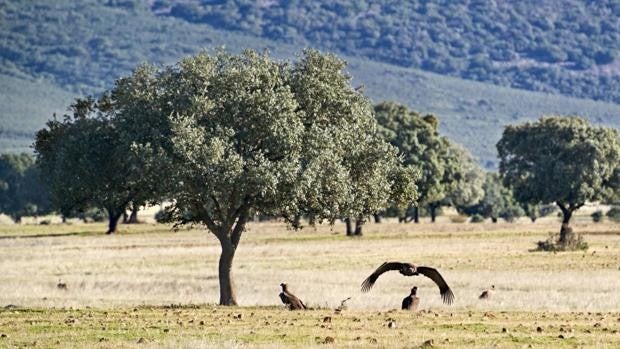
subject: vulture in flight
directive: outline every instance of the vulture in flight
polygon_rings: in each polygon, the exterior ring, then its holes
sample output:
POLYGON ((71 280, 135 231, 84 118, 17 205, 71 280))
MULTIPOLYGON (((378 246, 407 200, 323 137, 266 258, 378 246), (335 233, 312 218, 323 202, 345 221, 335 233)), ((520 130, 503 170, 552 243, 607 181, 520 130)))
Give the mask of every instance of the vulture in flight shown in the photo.
POLYGON ((361 288, 362 292, 368 292, 381 274, 392 270, 396 270, 403 275, 410 276, 424 275, 432 280, 438 285, 443 302, 450 305, 454 300, 454 296, 452 291, 438 271, 434 268, 422 266, 416 266, 410 263, 392 262, 385 262, 380 266, 362 283, 361 288))
POLYGON ((302 310, 306 309, 306 307, 304 303, 298 298, 294 295, 288 291, 288 288, 286 283, 281 283, 280 286, 282 287, 282 291, 279 295, 280 298, 284 304, 288 304, 290 310, 302 310))
POLYGON ((401 309, 403 310, 407 310, 416 311, 419 304, 420 299, 416 296, 417 292, 417 286, 414 286, 411 290, 411 294, 403 299, 401 309))

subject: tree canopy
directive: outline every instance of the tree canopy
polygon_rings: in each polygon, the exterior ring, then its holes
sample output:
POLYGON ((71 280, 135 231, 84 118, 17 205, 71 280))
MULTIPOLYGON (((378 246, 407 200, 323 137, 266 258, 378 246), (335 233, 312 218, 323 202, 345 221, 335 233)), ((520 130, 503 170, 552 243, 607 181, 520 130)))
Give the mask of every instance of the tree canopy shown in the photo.
POLYGON ((393 102, 383 102, 375 105, 375 114, 380 127, 381 133, 386 141, 398 148, 405 164, 417 168, 421 174, 419 179, 416 183, 418 188, 418 200, 409 204, 415 207, 401 212, 402 220, 407 221, 408 211, 414 214, 413 220, 418 221, 418 208, 428 205, 430 209, 433 222, 436 209, 442 205, 461 205, 472 204, 478 200, 482 194, 482 175, 479 167, 468 152, 459 146, 452 144, 447 138, 440 135, 438 130, 439 124, 438 118, 431 114, 423 116, 404 105, 393 102))
POLYGON ((474 204, 469 206, 461 207, 461 211, 469 215, 477 214, 485 218, 490 218, 495 223, 500 217, 509 222, 513 221, 517 218, 526 214, 516 201, 511 190, 503 185, 499 174, 488 171, 484 177, 484 181, 482 185, 483 194, 479 201, 474 204))
POLYGON ((104 94, 98 101, 92 98, 78 99, 71 107, 72 114, 65 115, 61 121, 55 118, 47 122, 47 127, 39 131, 36 136, 35 148, 38 163, 45 174, 45 178, 50 191, 53 206, 66 216, 76 211, 84 210, 89 207, 95 207, 106 210, 109 217, 108 233, 114 233, 119 219, 132 202, 141 201, 148 189, 144 186, 153 184, 153 178, 148 177, 149 173, 132 161, 136 148, 119 136, 119 131, 114 122, 116 111, 108 95, 104 94))
POLYGON ((12 217, 16 222, 20 221, 22 217, 27 215, 34 216, 50 213, 50 205, 47 191, 41 180, 41 175, 39 167, 35 164, 35 160, 33 156, 29 154, 23 153, 21 154, 4 154, 0 155, 0 213, 4 213, 12 217))
POLYGON ((516 199, 523 203, 534 204, 555 202, 563 213, 563 225, 559 242, 564 245, 569 237, 568 226, 573 212, 589 201, 605 200, 614 196, 620 189, 620 138, 617 130, 611 128, 597 127, 580 117, 570 117, 552 116, 541 118, 535 122, 507 126, 497 146, 500 158, 500 171, 505 185, 513 189, 516 199))
MULTIPOLYGON (((416 198, 416 170, 402 165, 396 149, 381 139, 368 99, 351 87, 350 77, 344 73, 345 63, 334 56, 309 50, 303 52, 294 63, 277 61, 264 54, 249 51, 236 55, 220 52, 214 55, 204 53, 182 60, 179 64, 165 69, 156 75, 161 84, 155 105, 170 106, 169 110, 162 107, 159 115, 164 134, 170 131, 170 177, 174 185, 171 196, 174 203, 169 212, 171 219, 179 223, 202 223, 219 239, 222 249, 219 266, 220 304, 236 304, 235 290, 231 272, 234 255, 247 222, 255 213, 284 217, 291 221, 299 215, 307 216, 312 223, 370 214, 384 208, 389 202, 408 203, 416 198)), ((157 143, 148 141, 137 146, 158 147, 157 143)))

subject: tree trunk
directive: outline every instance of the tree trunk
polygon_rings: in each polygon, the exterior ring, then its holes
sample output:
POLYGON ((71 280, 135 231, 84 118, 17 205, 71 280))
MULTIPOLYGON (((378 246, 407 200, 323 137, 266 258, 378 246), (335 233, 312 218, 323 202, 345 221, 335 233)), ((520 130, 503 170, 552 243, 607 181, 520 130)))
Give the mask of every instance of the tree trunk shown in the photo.
POLYGON ((135 224, 139 223, 138 220, 137 215, 139 210, 139 206, 137 205, 133 205, 132 208, 131 213, 127 222, 129 224, 135 224))
POLYGON ((492 216, 491 219, 492 223, 497 223, 498 219, 497 217, 492 216))
POLYGON ((415 206, 417 207, 414 207, 414 212, 413 219, 415 223, 419 223, 419 207, 415 206))
POLYGON ((121 218, 122 213, 116 213, 112 210, 108 210, 109 214, 109 217, 108 230, 105 234, 112 234, 116 232, 119 219, 121 218))
POLYGON ((128 216, 126 211, 123 211, 122 214, 122 222, 123 224, 127 224, 128 222, 128 216))
POLYGON ((567 207, 567 206, 559 202, 557 203, 560 208, 563 215, 563 218, 560 233, 560 237, 558 242, 561 244, 566 244, 570 239, 572 234, 572 230, 570 226, 570 222, 574 209, 572 209, 572 206, 567 207))
POLYGON ((429 207, 431 218, 431 222, 434 223, 435 223, 436 217, 436 212, 437 206, 435 205, 430 205, 429 207))
POLYGON ((358 217, 356 220, 355 228, 355 232, 354 235, 357 236, 362 236, 362 227, 365 222, 364 218, 362 217, 358 217))
POLYGON ((378 214, 374 214, 373 217, 374 215, 374 219, 375 223, 381 223, 381 216, 378 214))
POLYGON ((232 264, 236 248, 227 236, 220 238, 220 240, 222 251, 219 262, 219 267, 218 272, 220 288, 220 297, 219 304, 228 306, 237 305, 235 287, 232 272, 232 264))
POLYGON ((61 218, 63 224, 65 224, 67 221, 67 217, 64 215, 62 215, 61 218))
POLYGON ((537 218, 538 217, 530 217, 532 223, 536 223, 535 222, 537 218))
POLYGON ((347 217, 346 219, 345 217, 346 231, 346 235, 349 236, 353 236, 354 234, 353 228, 352 225, 351 219, 347 217))

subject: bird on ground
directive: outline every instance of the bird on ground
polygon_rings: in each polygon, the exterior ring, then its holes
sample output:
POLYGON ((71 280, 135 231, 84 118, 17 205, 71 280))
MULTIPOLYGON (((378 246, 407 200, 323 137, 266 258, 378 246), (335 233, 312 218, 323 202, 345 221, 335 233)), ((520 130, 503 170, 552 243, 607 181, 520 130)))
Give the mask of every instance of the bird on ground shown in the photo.
POLYGON ((438 285, 443 303, 450 304, 454 301, 454 296, 452 291, 438 271, 434 268, 422 266, 416 266, 410 263, 394 262, 385 262, 380 266, 362 283, 361 288, 362 292, 368 292, 372 287, 380 275, 388 271, 397 270, 401 274, 407 276, 412 276, 423 275, 431 279, 438 285))
POLYGON ((402 306, 401 309, 403 310, 407 310, 416 311, 419 304, 420 299, 417 296, 417 286, 414 286, 411 290, 411 291, 410 295, 404 298, 402 302, 402 306))
POLYGON ((480 294, 479 299, 488 299, 491 295, 492 291, 496 290, 494 285, 491 285, 490 289, 485 290, 480 294))
POLYGON ((57 282, 57 287, 58 289, 67 290, 67 284, 63 282, 59 278, 58 284, 57 282))
POLYGON ((279 296, 283 303, 289 305, 289 309, 292 310, 303 310, 307 308, 303 302, 297 297, 291 293, 289 292, 288 287, 286 283, 281 283, 280 286, 282 287, 282 291, 279 295, 279 296))

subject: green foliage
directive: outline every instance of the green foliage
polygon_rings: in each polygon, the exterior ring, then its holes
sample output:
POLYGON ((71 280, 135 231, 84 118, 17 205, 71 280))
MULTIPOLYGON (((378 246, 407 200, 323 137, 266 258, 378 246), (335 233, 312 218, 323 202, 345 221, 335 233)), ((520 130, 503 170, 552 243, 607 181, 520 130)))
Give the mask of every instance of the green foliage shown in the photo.
POLYGON ((507 86, 619 102, 620 90, 612 81, 617 72, 600 73, 591 66, 609 64, 618 57, 620 29, 618 7, 612 0, 585 2, 577 0, 546 2, 543 7, 534 2, 472 2, 467 0, 414 2, 375 1, 370 4, 348 0, 308 2, 265 5, 261 2, 208 2, 194 0, 181 2, 166 2, 171 9, 164 14, 194 23, 204 23, 231 31, 237 31, 282 42, 317 45, 344 53, 408 67, 413 67, 449 75, 507 86))
POLYGON ((119 218, 131 202, 140 198, 146 190, 142 184, 148 173, 138 164, 133 161, 131 145, 119 136, 119 132, 112 118, 118 107, 112 105, 108 95, 103 95, 98 101, 91 98, 77 99, 71 107, 72 114, 64 116, 63 121, 53 119, 47 122, 47 127, 37 132, 35 147, 37 158, 50 190, 54 206, 65 216, 70 216, 77 211, 82 211, 88 208, 97 208, 106 210, 110 220, 109 233, 114 232, 119 218))
POLYGON ((482 215, 478 214, 473 214, 471 217, 470 222, 473 223, 481 223, 485 221, 485 219, 482 215))
POLYGON ((547 216, 553 213, 557 208, 554 204, 530 204, 526 203, 524 204, 520 204, 526 216, 530 218, 532 222, 535 222, 538 218, 547 216))
MULTIPOLYGON (((237 304, 230 272, 234 255, 247 221, 256 214, 283 217, 290 221, 301 215, 309 218, 311 223, 368 215, 385 208, 390 201, 402 205, 416 199, 416 169, 402 165, 396 149, 384 141, 378 132, 369 99, 351 87, 350 77, 344 73, 345 63, 333 55, 326 55, 307 49, 292 63, 277 61, 267 55, 248 50, 238 55, 221 51, 213 56, 206 52, 184 59, 176 65, 157 70, 148 66, 139 67, 132 76, 120 80, 110 95, 121 140, 132 140, 132 146, 141 149, 142 162, 156 169, 166 169, 172 185, 167 192, 174 203, 163 216, 180 224, 192 223, 203 224, 219 239, 222 249, 220 264, 220 304, 237 304)), ((142 176, 153 183, 160 179, 156 172, 142 176)))
POLYGON ((484 194, 480 201, 473 205, 461 207, 462 212, 471 215, 479 215, 485 218, 491 218, 495 223, 498 218, 502 218, 509 222, 515 221, 513 220, 524 215, 524 211, 517 203, 513 196, 512 190, 502 185, 501 179, 497 173, 487 172, 482 187, 484 194))
POLYGON ((602 200, 613 196, 620 188, 620 137, 616 129, 593 126, 584 119, 576 117, 543 117, 539 121, 516 125, 507 126, 497 147, 500 155, 500 171, 505 185, 513 188, 516 198, 521 202, 535 203, 542 202, 546 203, 553 202, 576 209, 588 201, 602 200))
POLYGON ((85 221, 86 222, 103 222, 107 220, 105 219, 108 219, 107 213, 103 210, 99 208, 90 208, 86 209, 82 212, 77 213, 77 217, 85 221))
POLYGON ((392 102, 384 102, 375 105, 375 116, 380 127, 380 131, 386 141, 398 148, 405 164, 415 166, 420 171, 421 176, 417 183, 419 197, 416 205, 421 206, 430 202, 440 200, 445 195, 442 181, 444 177, 445 167, 443 154, 447 151, 448 141, 439 135, 437 122, 435 118, 425 117, 403 105, 392 102))
MULTIPOLYGON (((439 119, 433 115, 422 116, 403 105, 392 102, 383 102, 375 105, 375 115, 380 126, 380 131, 386 141, 398 148, 405 163, 417 168, 421 174, 421 178, 417 182, 419 196, 417 202, 409 204, 420 208, 428 205, 433 219, 441 205, 452 205, 459 206, 470 205, 479 200, 482 195, 482 186, 483 177, 482 172, 469 153, 461 147, 451 144, 446 137, 438 135, 439 119)), ((406 218, 411 212, 411 208, 400 211, 399 216, 406 218)))
POLYGON ((23 216, 42 215, 50 212, 50 205, 47 191, 41 180, 40 168, 36 165, 33 156, 24 153, 20 154, 4 154, 0 155, 0 212, 4 213, 10 216, 18 223, 23 216))
POLYGON ((174 158, 182 164, 177 167, 177 180, 181 185, 175 193, 175 210, 192 212, 191 221, 207 224, 214 233, 230 234, 229 215, 234 218, 241 214, 247 219, 250 212, 289 217, 302 214, 312 221, 329 220, 372 213, 386 206, 387 200, 395 198, 400 202, 412 200, 415 196, 414 171, 399 166, 396 150, 379 137, 368 100, 350 87, 350 78, 343 73, 344 63, 336 57, 306 50, 293 65, 287 65, 250 50, 237 56, 221 52, 213 57, 205 53, 185 60, 167 72, 178 78, 166 79, 179 90, 188 92, 169 96, 169 104, 174 105, 172 139, 174 158))
MULTIPOLYGON (((222 25, 213 26, 182 20, 170 14, 172 1, 148 1, 152 8, 125 6, 136 1, 103 2, 92 0, 79 1, 57 0, 3 1, 1 3, 3 29, 0 34, 0 149, 9 152, 27 152, 37 129, 41 129, 53 111, 61 115, 73 98, 67 91, 82 95, 97 94, 112 87, 117 77, 130 74, 137 63, 147 61, 156 64, 166 64, 206 47, 225 47, 233 52, 248 48, 263 50, 267 47, 276 57, 291 57, 302 47, 313 46, 328 47, 327 33, 321 30, 311 34, 324 36, 325 41, 273 41, 273 36, 255 37, 249 29, 233 30, 222 25)), ((620 105, 525 91, 528 85, 546 91, 557 90, 533 80, 515 85, 522 90, 504 88, 379 62, 348 43, 349 48, 332 50, 350 53, 348 70, 356 79, 354 84, 364 83, 365 91, 374 101, 395 100, 426 113, 431 112, 442 116, 441 133, 452 140, 466 147, 486 169, 497 169, 496 151, 493 146, 499 139, 498 128, 505 124, 528 120, 549 113, 577 113, 588 116, 592 122, 620 128, 620 105)), ((605 75, 599 79, 604 85, 577 77, 591 72, 564 74, 567 68, 563 64, 558 70, 542 67, 541 78, 559 78, 562 89, 573 89, 580 95, 615 95, 614 75, 605 75)), ((488 60, 497 45, 485 45, 496 32, 485 33, 484 42, 473 45, 464 39, 451 41, 464 46, 469 74, 465 79, 475 79, 484 70, 502 69, 504 62, 488 60), (482 66, 474 66, 477 60, 482 62, 482 66)), ((397 49, 428 55, 439 46, 428 42, 425 34, 423 38, 407 35, 402 36, 409 41, 413 37, 423 48, 404 45, 397 49)), ((331 11, 332 5, 321 2, 308 13, 292 13, 297 18, 311 15, 312 23, 320 23, 324 18, 314 18, 311 11, 331 11)), ((408 15, 421 17, 398 30, 420 25, 429 26, 434 33, 440 23, 424 24, 426 17, 413 10, 408 15)), ((508 77, 504 81, 528 80, 533 67, 521 69, 511 68, 510 73, 519 77, 508 77)), ((395 16, 373 10, 370 16, 359 17, 365 23, 395 16)), ((260 19, 262 11, 274 11, 280 6, 274 5, 256 9, 257 4, 246 4, 260 19)), ((593 66, 596 62, 576 49, 568 53, 593 66)), ((281 28, 285 35, 306 35, 281 23, 276 28, 281 28)), ((407 59, 414 54, 390 54, 389 57, 407 59)), ((523 5, 529 11, 544 11, 544 7, 523 5)), ((361 37, 361 31, 345 27, 341 29, 361 37)), ((591 73, 615 70, 611 67, 594 68, 591 73)), ((295 4, 286 8, 306 8, 307 4, 295 4)), ((381 42, 394 39, 386 35, 375 40, 381 42)), ((379 28, 393 22, 380 20, 377 24, 379 28)), ((583 50, 584 54, 599 52, 599 48, 583 50)), ((575 39, 574 35, 562 35, 562 40, 575 39)), ((243 10, 237 20, 242 21, 247 13, 243 10)), ((504 79, 496 75, 489 83, 504 79)), ((606 23, 600 35, 608 34, 606 23)), ((441 51, 452 55, 453 48, 441 51)), ((507 1, 500 6, 516 6, 507 1)), ((236 10, 235 2, 226 6, 236 10)), ((229 18, 215 16, 224 22, 229 18)), ((406 8, 409 4, 393 4, 406 8)), ((545 34, 536 29, 536 36, 545 34)), ((442 35, 435 40, 444 42, 442 35)), ((336 19, 329 24, 342 23, 336 19)), ((345 36, 337 41, 345 43, 345 36)), ((422 67, 418 63, 407 66, 422 67)), ((454 35, 451 30, 444 35, 454 35)), ((608 44, 604 49, 613 50, 608 44)), ((479 13, 476 18, 486 17, 479 13)))
POLYGON ((562 250, 581 249, 581 238, 575 235, 569 225, 573 212, 582 206, 587 201, 595 201, 609 199, 617 196, 620 189, 620 137, 616 129, 593 126, 584 119, 577 117, 543 117, 539 121, 516 125, 507 126, 500 141, 497 146, 500 157, 500 170, 504 184, 512 188, 518 201, 531 204, 556 202, 562 212, 563 218, 562 226, 557 244, 562 250))
POLYGON ((600 210, 596 210, 590 215, 592 219, 593 222, 601 222, 604 216, 602 211, 600 210))
POLYGON ((620 207, 612 207, 606 214, 607 217, 611 220, 616 222, 620 222, 620 207))

